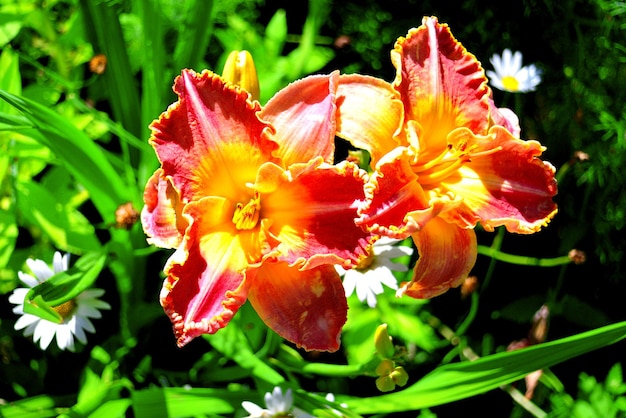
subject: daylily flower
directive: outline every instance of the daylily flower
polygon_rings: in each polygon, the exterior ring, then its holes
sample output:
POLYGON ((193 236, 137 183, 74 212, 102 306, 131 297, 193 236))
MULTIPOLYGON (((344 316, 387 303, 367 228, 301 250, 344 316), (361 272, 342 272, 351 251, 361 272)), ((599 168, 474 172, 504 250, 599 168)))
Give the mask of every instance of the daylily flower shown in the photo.
POLYGON ((519 133, 517 118, 511 111, 496 108, 482 66, 452 35, 447 25, 438 23, 436 17, 424 17, 422 25, 397 40, 390 57, 398 72, 392 85, 377 78, 359 75, 345 75, 340 78, 337 134, 371 154, 374 171, 366 186, 367 203, 359 210, 358 224, 377 234, 399 239, 412 235, 420 255, 411 282, 402 284, 397 294, 423 298, 433 297, 461 284, 474 265, 477 255, 476 235, 473 229, 478 223, 488 232, 503 224, 510 232, 533 233, 549 222, 557 210, 552 198, 557 191, 553 165, 538 159, 544 149, 538 141, 524 141, 516 137, 519 133))
POLYGON ((495 72, 488 70, 485 72, 490 79, 492 86, 500 90, 511 92, 527 92, 534 91, 541 81, 541 73, 535 65, 522 66, 522 53, 518 51, 512 53, 510 49, 504 49, 502 56, 494 54, 490 60, 495 72))
POLYGON ((160 296, 161 304, 172 322, 178 345, 183 346, 200 334, 213 333, 224 327, 247 299, 267 325, 283 337, 308 350, 338 350, 340 332, 347 315, 347 305, 340 277, 332 265, 339 264, 347 268, 358 263, 373 238, 354 223, 357 208, 364 199, 363 187, 367 174, 352 163, 331 164, 334 154, 336 91, 339 75, 311 76, 295 82, 276 94, 263 108, 243 90, 207 70, 200 74, 185 69, 175 81, 174 90, 180 98, 151 125, 151 142, 161 163, 145 188, 142 223, 150 243, 166 248, 177 248, 165 266, 166 279, 160 296))
POLYGON ((347 270, 340 266, 336 266, 336 269, 343 278, 343 284, 347 298, 356 291, 358 299, 362 302, 367 302, 368 306, 372 308, 376 307, 378 295, 384 292, 383 285, 395 290, 398 290, 397 280, 392 271, 403 272, 408 271, 408 265, 392 261, 392 259, 404 256, 409 256, 414 252, 411 247, 400 245, 393 245, 400 241, 386 237, 382 237, 371 246, 369 254, 361 260, 357 266, 351 269, 347 270))
POLYGON ((74 337, 84 344, 88 343, 85 331, 95 333, 95 327, 89 318, 101 318, 100 310, 111 308, 109 304, 97 299, 104 294, 104 290, 95 288, 85 290, 73 299, 53 308, 64 320, 60 323, 52 322, 24 312, 24 302, 29 291, 36 286, 48 280, 54 275, 67 270, 69 262, 69 253, 62 256, 58 251, 54 253, 52 270, 43 260, 27 259, 26 263, 33 275, 18 271, 19 279, 28 287, 15 289, 8 300, 16 306, 12 309, 15 314, 21 315, 14 325, 16 330, 24 329, 24 336, 33 336, 34 342, 39 344, 41 350, 46 350, 54 338, 60 350, 76 351, 74 337))

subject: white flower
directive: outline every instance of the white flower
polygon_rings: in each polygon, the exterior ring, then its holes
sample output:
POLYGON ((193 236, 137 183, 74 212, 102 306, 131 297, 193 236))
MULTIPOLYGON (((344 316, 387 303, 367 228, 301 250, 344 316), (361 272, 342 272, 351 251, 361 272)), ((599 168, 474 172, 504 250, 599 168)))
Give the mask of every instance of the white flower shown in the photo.
MULTIPOLYGON (((316 418, 309 414, 298 408, 293 406, 293 398, 291 389, 288 389, 283 396, 282 389, 278 386, 274 388, 272 393, 266 393, 264 397, 266 408, 262 408, 254 403, 247 401, 242 402, 242 406, 250 415, 243 418, 274 418, 283 417, 306 418, 316 418)), ((331 402, 335 401, 334 395, 328 392, 325 399, 331 402)), ((331 410, 335 415, 342 416, 339 411, 331 410)), ((344 404, 340 404, 344 407, 348 407, 344 404)))
POLYGON ((412 247, 392 245, 400 241, 385 237, 382 237, 372 245, 369 256, 360 262, 358 266, 347 271, 340 266, 335 266, 339 274, 343 276, 343 284, 347 298, 356 290, 357 297, 362 302, 366 302, 372 308, 376 306, 377 302, 376 296, 384 292, 383 284, 392 289, 398 290, 397 280, 391 271, 404 272, 408 270, 408 266, 403 264, 391 261, 391 259, 403 256, 410 256, 413 252, 412 247))
POLYGON ((16 322, 14 328, 18 330, 24 329, 24 336, 33 336, 35 343, 39 343, 42 350, 47 349, 55 335, 58 347, 63 350, 75 351, 74 336, 84 345, 87 341, 85 331, 94 333, 95 329, 89 318, 100 318, 101 314, 98 309, 111 309, 110 304, 96 299, 104 294, 104 289, 87 289, 73 299, 53 308, 57 312, 64 318, 62 323, 52 322, 31 314, 24 313, 24 303, 26 296, 30 289, 46 281, 54 275, 67 270, 69 261, 69 254, 62 255, 58 251, 54 255, 52 270, 43 260, 29 259, 25 262, 35 277, 20 271, 17 275, 28 288, 16 288, 7 300, 16 305, 13 309, 14 314, 22 315, 16 322))
POLYGON ((492 85, 500 90, 512 92, 526 92, 533 91, 541 81, 541 73, 535 65, 522 66, 522 53, 518 51, 512 53, 510 49, 505 49, 501 57, 495 53, 490 60, 493 66, 495 71, 486 71, 492 85))
POLYGON ((242 402, 242 406, 250 415, 244 418, 266 418, 279 417, 314 418, 312 416, 292 407, 293 401, 292 390, 288 388, 284 395, 283 394, 281 388, 277 386, 274 389, 272 393, 266 393, 264 398, 267 409, 262 408, 254 403, 247 401, 242 402))

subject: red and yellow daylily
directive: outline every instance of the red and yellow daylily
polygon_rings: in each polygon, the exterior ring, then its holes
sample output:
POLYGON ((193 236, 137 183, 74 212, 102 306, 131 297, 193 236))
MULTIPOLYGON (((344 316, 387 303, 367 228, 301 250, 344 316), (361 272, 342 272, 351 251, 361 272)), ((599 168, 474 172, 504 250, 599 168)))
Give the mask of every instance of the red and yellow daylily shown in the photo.
POLYGON ((357 208, 364 199, 363 189, 367 174, 352 163, 331 164, 334 152, 336 96, 339 74, 311 76, 295 82, 279 92, 263 107, 241 88, 208 71, 198 74, 188 69, 175 79, 174 90, 179 99, 151 125, 151 142, 161 164, 145 187, 142 223, 149 242, 161 247, 176 249, 165 266, 166 279, 160 296, 161 304, 172 322, 178 346, 182 346, 201 334, 214 333, 225 326, 247 299, 268 326, 285 338, 308 350, 337 351, 341 329, 346 320, 347 305, 341 281, 332 264, 353 266, 363 257, 373 236, 356 225, 357 208))
POLYGON ((403 284, 398 293, 420 298, 433 297, 461 284, 475 264, 478 250, 474 228, 478 223, 488 232, 503 224, 508 231, 525 234, 536 232, 554 216, 557 210, 552 198, 557 191, 553 165, 539 159, 544 149, 539 142, 519 140, 519 123, 511 110, 496 108, 481 64, 452 35, 447 25, 439 23, 435 17, 424 17, 422 25, 397 40, 390 57, 397 71, 394 83, 362 75, 344 75, 340 80, 337 119, 337 134, 371 154, 374 171, 366 186, 367 203, 359 210, 358 224, 377 234, 398 238, 412 236, 420 255, 412 280, 403 284))

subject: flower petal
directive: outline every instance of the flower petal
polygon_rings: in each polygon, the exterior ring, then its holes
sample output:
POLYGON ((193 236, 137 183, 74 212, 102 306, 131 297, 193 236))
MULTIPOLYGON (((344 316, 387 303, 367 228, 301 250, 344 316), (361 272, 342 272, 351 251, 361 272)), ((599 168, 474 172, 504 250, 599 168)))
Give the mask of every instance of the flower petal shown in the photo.
MULTIPOLYGON (((394 83, 404 102, 406 120, 416 120, 421 126, 420 149, 438 156, 446 146, 446 135, 454 128, 464 126, 476 133, 485 133, 489 123, 489 90, 484 72, 478 60, 463 47, 454 37, 446 24, 439 24, 436 17, 424 17, 421 27, 410 30, 406 38, 399 38, 391 55, 392 62, 397 69, 396 79, 394 83)), ((420 159, 427 157, 420 155, 420 159)))
POLYGON ((182 241, 185 229, 188 225, 187 219, 182 216, 183 205, 178 194, 168 179, 164 177, 162 169, 157 169, 146 185, 144 192, 144 200, 145 204, 141 214, 141 220, 144 231, 147 236, 148 243, 164 248, 176 248, 182 241))
POLYGON ((233 205, 225 199, 214 197, 209 197, 190 203, 185 207, 184 214, 192 221, 182 244, 168 261, 165 270, 167 277, 160 295, 161 304, 173 323, 177 344, 181 347, 203 333, 214 333, 226 325, 246 299, 244 284, 244 271, 252 257, 260 258, 260 250, 252 245, 256 240, 251 235, 258 232, 248 231, 244 233, 236 231, 231 220, 233 205))
POLYGON ((339 74, 335 72, 330 75, 318 75, 306 77, 291 84, 281 90, 267 102, 259 114, 262 119, 271 123, 276 131, 275 139, 281 147, 274 154, 282 159, 284 167, 300 162, 306 162, 319 156, 323 157, 326 162, 332 163, 334 155, 335 123, 335 98, 339 74))
POLYGON ((427 195, 418 181, 418 177, 410 166, 414 155, 411 150, 403 147, 398 147, 383 157, 365 187, 367 205, 358 210, 360 217, 355 223, 368 228, 374 233, 400 239, 406 238, 409 234, 418 230, 441 211, 442 204, 431 205, 427 195))
POLYGON ((307 350, 328 351, 335 352, 339 347, 341 330, 347 318, 347 304, 341 280, 332 265, 322 265, 312 269, 302 271, 283 263, 264 262, 261 267, 251 272, 248 298, 256 311, 267 325, 284 338, 307 350))
POLYGON ((486 230, 491 231, 497 226, 505 225, 509 232, 524 233, 534 233, 547 224, 557 211, 557 207, 552 198, 557 194, 557 185, 554 176, 555 170, 552 165, 539 159, 544 147, 536 141, 525 141, 515 138, 505 129, 499 126, 493 126, 487 136, 475 136, 466 129, 461 129, 451 134, 456 140, 465 141, 470 147, 473 143, 479 151, 501 149, 485 157, 474 159, 461 168, 458 176, 451 176, 442 183, 442 187, 462 197, 462 202, 457 208, 442 215, 449 221, 465 226, 473 226, 478 220, 486 230))
POLYGON ((475 232, 471 229, 464 229, 446 222, 438 216, 429 222, 420 231, 411 235, 419 251, 420 256, 414 270, 413 279, 409 282, 403 283, 397 293, 398 297, 404 294, 416 298, 431 298, 444 293, 451 288, 457 287, 465 280, 475 263, 477 255, 477 244, 475 232))
POLYGON ((399 145, 397 138, 402 132, 401 128, 404 120, 404 114, 403 105, 398 94, 389 83, 374 77, 353 74, 341 76, 337 96, 337 131, 336 135, 349 141, 354 147, 368 151, 371 155, 372 161, 371 163, 374 167, 383 155, 399 145))
POLYGON ((183 203, 206 196, 223 196, 232 201, 239 201, 242 193, 246 194, 245 185, 254 181, 258 167, 264 162, 275 160, 270 156, 277 147, 276 143, 269 139, 269 125, 259 120, 257 113, 260 109, 259 103, 248 101, 248 93, 233 85, 225 83, 220 77, 207 71, 198 74, 190 70, 184 70, 174 83, 174 90, 180 98, 151 125, 152 135, 150 140, 162 164, 163 175, 171 180, 183 203))
POLYGON ((353 164, 346 161, 334 166, 323 163, 319 158, 306 164, 292 165, 289 171, 280 176, 270 173, 263 175, 265 166, 261 168, 256 187, 260 190, 274 190, 262 198, 262 209, 266 217, 272 221, 269 230, 274 238, 280 242, 273 252, 266 255, 293 265, 297 264, 303 269, 311 268, 321 264, 357 264, 372 239, 372 234, 366 232, 355 225, 354 221, 357 216, 357 208, 364 198, 363 186, 366 173, 353 164), (271 181, 272 187, 264 183, 271 181))

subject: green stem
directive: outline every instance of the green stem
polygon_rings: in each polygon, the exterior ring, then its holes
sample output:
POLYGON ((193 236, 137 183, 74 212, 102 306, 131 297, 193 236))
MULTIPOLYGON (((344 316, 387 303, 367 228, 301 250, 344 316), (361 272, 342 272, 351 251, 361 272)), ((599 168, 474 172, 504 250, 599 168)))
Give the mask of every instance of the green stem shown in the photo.
POLYGON ((571 261, 568 255, 551 258, 539 258, 509 254, 503 252, 496 248, 479 245, 478 248, 478 253, 492 258, 492 261, 495 260, 506 262, 511 264, 531 266, 548 267, 554 267, 569 264, 571 261))

